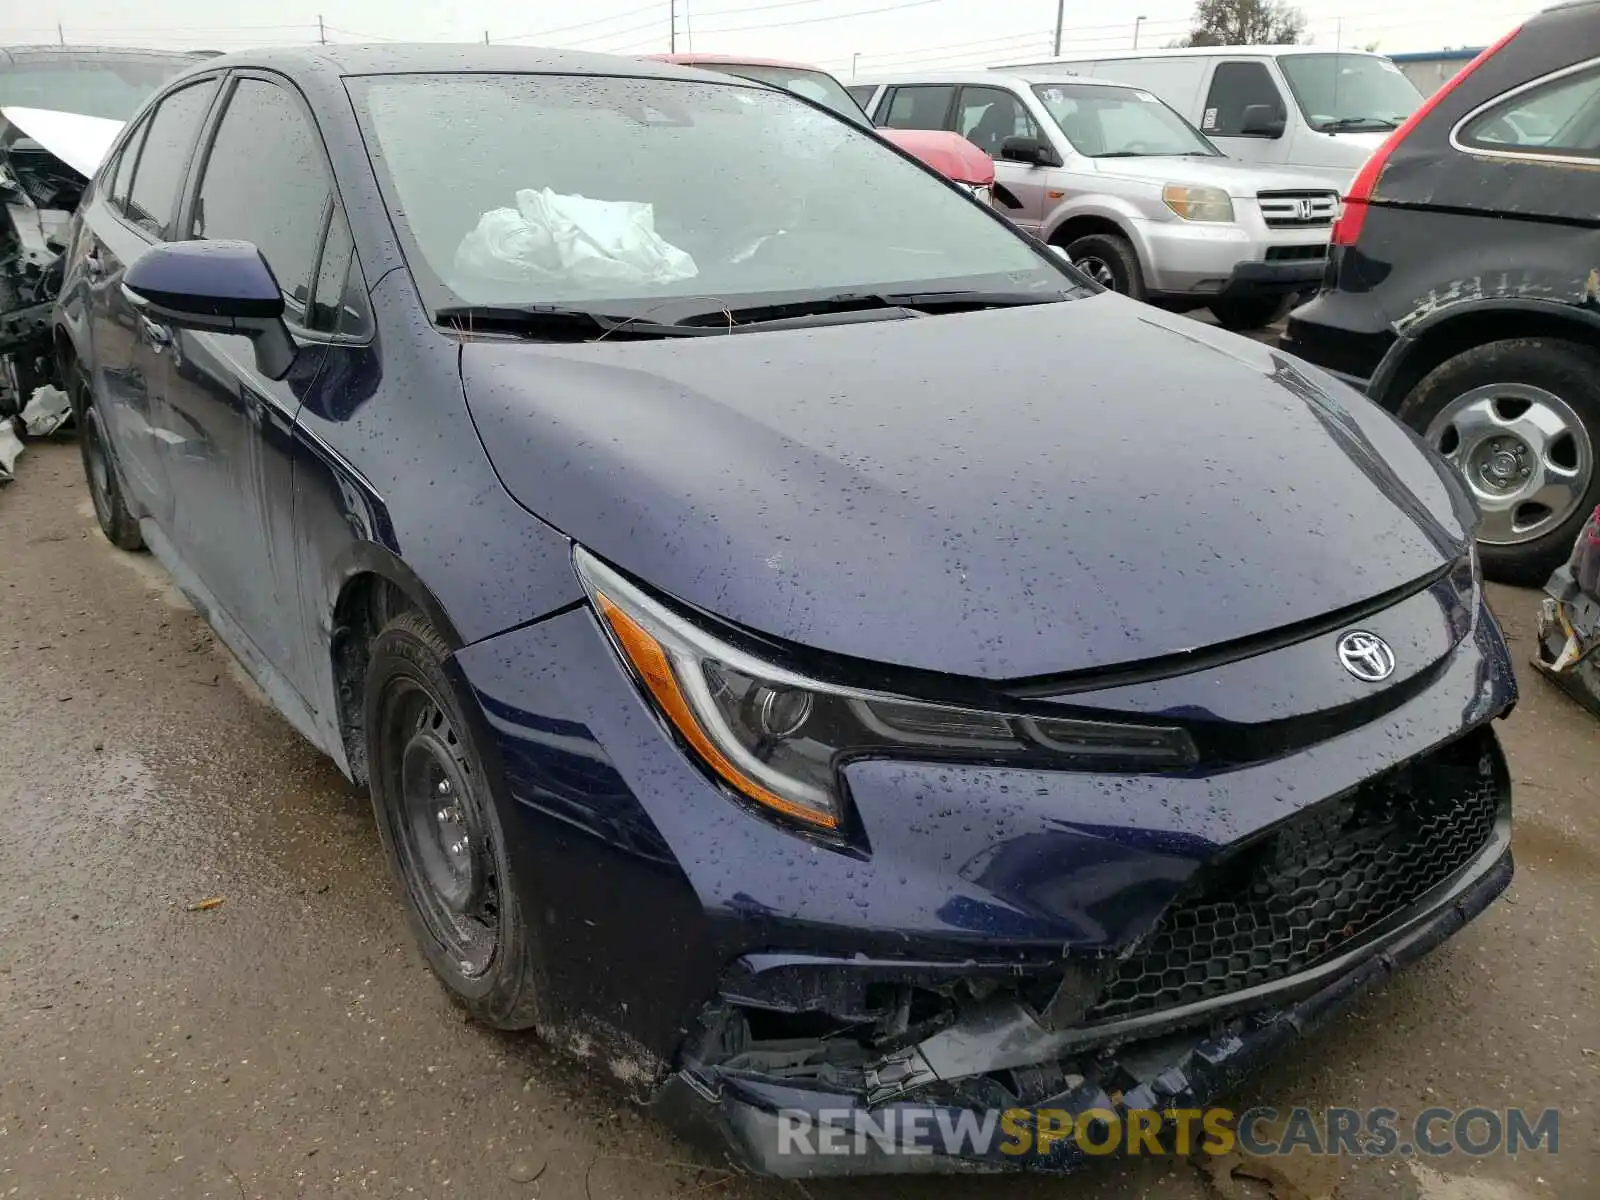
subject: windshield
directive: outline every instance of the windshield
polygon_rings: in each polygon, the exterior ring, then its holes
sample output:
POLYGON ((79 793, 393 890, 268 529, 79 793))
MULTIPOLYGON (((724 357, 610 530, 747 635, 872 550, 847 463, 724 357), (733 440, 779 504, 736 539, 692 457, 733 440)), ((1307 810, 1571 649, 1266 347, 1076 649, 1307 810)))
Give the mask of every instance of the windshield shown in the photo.
POLYGON ((148 97, 168 79, 195 64, 195 59, 182 55, 93 53, 76 54, 49 52, 36 57, 0 58, 0 105, 30 107, 126 121, 148 97))
POLYGON ((661 313, 663 299, 691 297, 710 309, 747 306, 768 296, 871 291, 981 289, 1049 293, 1080 287, 1077 279, 977 205, 864 131, 780 91, 680 80, 520 74, 375 75, 348 81, 379 176, 426 300, 433 310, 459 305, 580 305, 609 313, 661 313))
POLYGON ((737 76, 778 87, 824 105, 858 124, 869 127, 870 123, 861 107, 837 80, 825 72, 809 69, 759 65, 732 64, 713 67, 737 76))
POLYGON ((1217 148, 1178 114, 1151 93, 1127 87, 1074 83, 1035 84, 1034 91, 1076 152, 1093 158, 1180 155, 1219 156, 1217 148))
POLYGON ((1414 85, 1390 60, 1371 54, 1287 54, 1277 58, 1298 104, 1312 128, 1327 132, 1374 131, 1396 128, 1419 106, 1423 98, 1414 85))

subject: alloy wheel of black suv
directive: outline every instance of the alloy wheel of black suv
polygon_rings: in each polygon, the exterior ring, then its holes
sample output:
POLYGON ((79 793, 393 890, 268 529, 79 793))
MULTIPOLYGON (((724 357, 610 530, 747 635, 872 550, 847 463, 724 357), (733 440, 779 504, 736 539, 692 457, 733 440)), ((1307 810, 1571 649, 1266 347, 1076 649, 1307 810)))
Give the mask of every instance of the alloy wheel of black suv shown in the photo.
POLYGON ((1398 414, 1464 474, 1484 513, 1478 536, 1484 568, 1505 581, 1537 585, 1567 557, 1574 538, 1600 499, 1600 482, 1591 430, 1600 431, 1600 353, 1579 344, 1552 339, 1511 339, 1492 342, 1457 355, 1430 372, 1402 401, 1398 414))
POLYGON ((1600 0, 1575 0, 1544 11, 1487 49, 1397 128, 1354 179, 1335 230, 1322 292, 1290 316, 1282 347, 1352 382, 1399 416, 1461 470, 1483 515, 1479 539, 1485 573, 1508 583, 1540 584, 1568 557, 1575 536, 1600 499, 1600 315, 1595 268, 1600 211, 1600 0))

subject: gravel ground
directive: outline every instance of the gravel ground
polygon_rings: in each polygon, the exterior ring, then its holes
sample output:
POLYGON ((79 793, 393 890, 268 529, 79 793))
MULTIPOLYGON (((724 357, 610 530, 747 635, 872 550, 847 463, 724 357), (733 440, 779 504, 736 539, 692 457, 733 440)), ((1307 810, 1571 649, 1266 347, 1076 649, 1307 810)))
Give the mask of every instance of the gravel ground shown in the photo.
MULTIPOLYGON (((269 709, 148 557, 115 552, 95 530, 73 444, 31 444, 0 498, 0 731, 0 1196, 427 1196, 745 1200, 920 1199, 1206 1197, 1209 1184, 1186 1161, 1107 1161, 1072 1181, 993 1179, 784 1184, 733 1176, 676 1142, 599 1082, 525 1037, 500 1036, 466 1024, 433 983, 412 945, 386 874, 366 801, 269 709), (188 908, 207 896, 224 902, 204 912, 188 908)), ((1240 1103, 1389 1106, 1410 1114, 1430 1105, 1560 1108, 1561 1153, 1433 1162, 1292 1160, 1271 1193, 1279 1200, 1396 1196, 1456 1200, 1592 1197, 1599 1193, 1600 1017, 1595 913, 1600 912, 1600 726, 1528 669, 1521 705, 1502 729, 1517 784, 1517 880, 1511 892, 1453 941, 1277 1064, 1240 1103)), ((1523 663, 1531 652, 1535 594, 1496 588, 1491 595, 1523 663)))

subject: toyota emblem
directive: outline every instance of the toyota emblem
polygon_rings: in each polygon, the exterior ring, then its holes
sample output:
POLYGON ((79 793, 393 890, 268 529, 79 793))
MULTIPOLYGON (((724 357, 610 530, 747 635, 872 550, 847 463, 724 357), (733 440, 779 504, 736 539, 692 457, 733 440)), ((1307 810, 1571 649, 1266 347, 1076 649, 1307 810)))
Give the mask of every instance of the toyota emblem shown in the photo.
POLYGON ((1339 660, 1345 669, 1357 679, 1371 683, 1381 682, 1393 673, 1395 666, 1395 656, 1389 645, 1381 638, 1367 631, 1358 630, 1347 633, 1340 639, 1337 649, 1339 660))

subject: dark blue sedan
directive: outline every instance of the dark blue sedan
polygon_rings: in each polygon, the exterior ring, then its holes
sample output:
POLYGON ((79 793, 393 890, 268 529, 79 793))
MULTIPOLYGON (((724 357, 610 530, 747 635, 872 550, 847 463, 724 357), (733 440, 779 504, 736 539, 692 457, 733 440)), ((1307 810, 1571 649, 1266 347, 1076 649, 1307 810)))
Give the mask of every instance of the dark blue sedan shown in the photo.
MULTIPOLYGON (((890 1137, 826 1158, 792 1138, 794 1115, 1186 1107, 1207 1098, 1483 909, 1510 881, 1508 772, 1490 723, 1515 701, 1513 676, 1471 552, 1475 511, 1456 477, 1387 415, 1326 375, 1272 350, 1103 292, 956 188, 824 108, 754 83, 651 62, 485 47, 317 48, 218 57, 173 82, 131 121, 87 195, 73 231, 55 330, 99 523, 118 547, 152 550, 294 726, 364 785, 422 950, 448 992, 481 1022, 543 1035, 601 1064, 686 1126, 721 1131, 752 1166, 781 1173, 937 1168, 994 1153, 974 1140, 915 1158, 890 1137)), ((1080 1152, 1069 1140, 1022 1165, 1071 1167, 1080 1152)))

